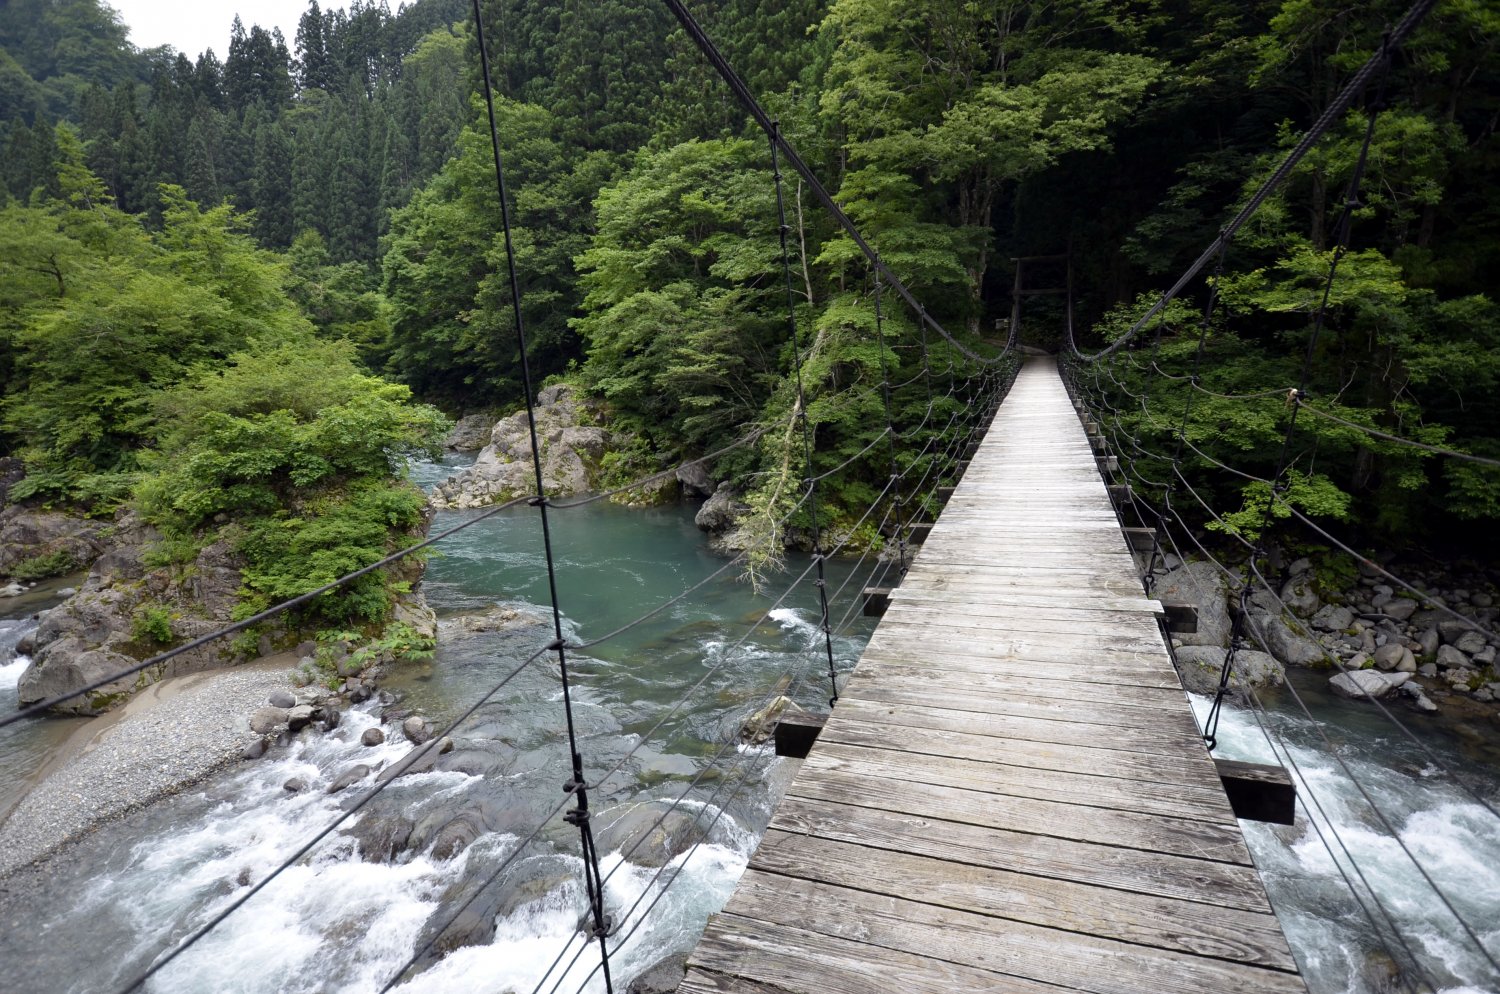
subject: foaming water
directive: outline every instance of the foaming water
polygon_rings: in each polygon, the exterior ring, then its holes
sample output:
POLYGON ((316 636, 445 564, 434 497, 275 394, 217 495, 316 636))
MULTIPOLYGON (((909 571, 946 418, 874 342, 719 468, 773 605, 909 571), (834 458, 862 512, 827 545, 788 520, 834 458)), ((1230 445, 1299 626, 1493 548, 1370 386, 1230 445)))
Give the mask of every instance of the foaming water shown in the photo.
MULTIPOLYGON (((0 816, 4 817, 28 787, 32 779, 45 764, 52 751, 83 723, 82 719, 58 718, 50 717, 16 723, 0 729, 0 816)), ((48 603, 48 594, 44 592, 21 598, 0 600, 0 611, 14 611, 16 616, 6 617, 0 614, 0 713, 12 713, 18 706, 18 684, 30 662, 28 657, 16 652, 17 644, 38 626, 34 616, 39 603, 48 603)))
MULTIPOLYGON (((1356 705, 1330 704, 1328 714, 1314 704, 1313 718, 1276 711, 1261 714, 1227 706, 1221 719, 1217 756, 1286 766, 1298 789, 1298 819, 1293 827, 1240 822, 1294 953, 1314 994, 1382 994, 1386 991, 1434 990, 1449 994, 1493 994, 1500 989, 1500 975, 1485 954, 1500 960, 1500 815, 1500 793, 1492 771, 1478 766, 1439 740, 1429 742, 1437 763, 1394 729, 1370 732, 1363 712, 1343 713, 1356 705)), ((1201 722, 1210 702, 1194 696, 1194 708, 1201 722)))
POLYGON ((29 657, 22 655, 12 655, 12 662, 0 664, 0 694, 8 693, 13 697, 23 673, 30 663, 29 657))
MULTIPOLYGON (((454 734, 455 748, 433 771, 403 776, 144 986, 154 994, 372 992, 393 980, 409 958, 418 962, 397 990, 463 992, 603 990, 597 942, 585 943, 580 925, 587 913, 577 832, 558 815, 570 769, 558 667, 553 653, 524 661, 553 638, 549 585, 533 509, 498 514, 443 544, 429 566, 423 590, 440 615, 440 646, 433 661, 401 667, 382 683, 409 708, 444 726, 514 673, 454 734), (441 827, 468 817, 480 827, 455 856, 436 847, 441 827), (391 830, 409 843, 381 849, 391 830), (472 900, 471 911, 449 927, 461 906, 472 900)), ((775 688, 823 665, 815 588, 808 582, 767 618, 771 600, 730 575, 608 642, 568 655, 573 711, 601 856, 616 990, 664 957, 691 949, 708 918, 729 896, 771 812, 778 762, 768 750, 738 744, 739 723, 775 688)), ((115 989, 150 966, 244 895, 370 788, 372 776, 335 795, 327 787, 357 764, 386 767, 408 752, 397 712, 381 720, 382 705, 372 702, 349 711, 333 734, 307 734, 256 762, 112 825, 48 868, 21 906, 34 928, 0 933, 0 959, 20 964, 20 990, 86 992, 115 989), (359 744, 364 730, 380 725, 387 741, 373 749, 359 744)), ((708 553, 687 507, 632 511, 603 504, 557 514, 553 523, 563 627, 570 642, 611 633, 716 571, 725 561, 708 553)), ((852 666, 871 626, 863 621, 854 633, 834 640, 840 666, 852 666)), ((474 512, 440 512, 434 531, 474 512)), ((840 580, 850 567, 830 563, 830 573, 840 580)), ((807 704, 827 693, 808 689, 807 704)))

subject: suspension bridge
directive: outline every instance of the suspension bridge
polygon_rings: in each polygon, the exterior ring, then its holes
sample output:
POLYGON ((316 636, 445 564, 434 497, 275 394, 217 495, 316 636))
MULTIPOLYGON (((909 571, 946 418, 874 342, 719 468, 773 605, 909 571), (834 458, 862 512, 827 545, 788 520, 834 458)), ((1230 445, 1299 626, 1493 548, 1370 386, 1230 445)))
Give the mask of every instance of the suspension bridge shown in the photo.
POLYGON ((767 991, 1197 991, 1284 992, 1305 990, 1175 672, 1158 621, 1163 605, 1144 596, 1137 562, 1097 467, 1094 450, 1050 358, 1028 359, 890 603, 725 910, 713 917, 690 961, 682 992, 767 991))
MULTIPOLYGON (((1091 357, 1080 353, 1068 330, 1075 397, 1052 357, 1034 353, 1017 362, 1017 312, 1003 351, 986 357, 948 334, 879 258, 678 0, 664 1, 768 138, 779 203, 784 159, 869 259, 882 365, 888 356, 880 300, 887 287, 915 310, 929 403, 919 425, 899 425, 891 409, 892 371, 883 375, 887 426, 870 444, 833 469, 815 473, 800 371, 804 354, 791 292, 784 208, 780 219, 798 397, 788 428, 801 424, 807 457, 801 498, 777 523, 806 508, 813 519, 814 560, 779 596, 777 607, 814 573, 834 705, 825 719, 787 719, 776 729, 779 745, 804 758, 729 903, 711 919, 687 962, 684 994, 901 991, 1288 992, 1307 990, 1238 825, 1256 800, 1288 804, 1288 779, 1215 761, 1187 703, 1164 635, 1171 606, 1150 597, 1150 582, 1166 543, 1214 560, 1167 501, 1158 509, 1131 494, 1164 486, 1139 474, 1129 457, 1148 454, 1111 419, 1111 364, 1162 309, 1225 252, 1236 232, 1357 98, 1433 4, 1420 0, 1212 244, 1127 333, 1091 357), (867 524, 890 539, 898 554, 871 566, 842 620, 833 621, 843 588, 829 592, 822 565, 845 545, 825 540, 818 527, 818 482, 885 445, 891 475, 851 532, 867 524), (830 639, 861 606, 882 618, 853 672, 837 673, 830 639), (957 377, 955 355, 986 372, 976 386, 957 377), (913 510, 929 497, 944 506, 934 522, 921 521, 913 510), (950 349, 946 370, 928 352, 929 331, 950 349), (1109 438, 1079 412, 1087 407, 1109 424, 1109 438)), ((554 655, 561 681, 570 773, 560 800, 458 907, 437 910, 438 926, 381 990, 403 984, 457 918, 521 856, 558 814, 577 830, 587 899, 585 919, 535 988, 555 991, 596 944, 600 963, 582 982, 620 991, 609 966, 674 880, 663 865, 630 907, 612 901, 592 834, 592 804, 679 707, 730 661, 735 644, 608 770, 591 769, 574 728, 568 658, 625 631, 578 643, 564 638, 548 516, 610 495, 558 502, 546 496, 533 428, 536 494, 488 510, 320 588, 0 721, 2 726, 169 663, 207 641, 240 633, 517 505, 536 507, 547 549, 555 637, 509 670, 436 738, 458 729, 524 669, 554 655)), ((154 958, 119 991, 136 991, 346 824, 397 778, 400 764, 272 870, 154 958)), ((689 856, 744 787, 753 757, 724 742, 660 818, 720 773, 703 809, 716 811, 689 856)), ((506 244, 523 382, 534 398, 506 213, 506 244)), ((741 555, 632 624, 658 614, 742 565, 741 555)), ((500 207, 508 212, 500 139, 490 112, 500 207)), ((765 428, 689 463, 705 463, 759 439, 765 428)), ((1463 930, 1493 964, 1480 938, 1433 884, 1463 930)), ((481 22, 475 19, 487 98, 492 92, 481 22)), ((1197 496, 1173 459, 1174 486, 1197 496)), ((1253 581, 1276 593, 1251 556, 1253 581)), ((1374 924, 1375 915, 1351 882, 1355 901, 1374 924)), ((1307 405, 1293 389, 1294 413, 1307 405)))

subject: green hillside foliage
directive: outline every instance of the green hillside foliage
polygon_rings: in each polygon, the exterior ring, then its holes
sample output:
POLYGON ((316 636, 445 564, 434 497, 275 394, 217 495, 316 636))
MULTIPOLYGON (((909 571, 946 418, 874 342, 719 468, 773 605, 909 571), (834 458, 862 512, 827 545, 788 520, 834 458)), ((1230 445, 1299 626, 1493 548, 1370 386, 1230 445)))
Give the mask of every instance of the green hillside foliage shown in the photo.
MULTIPOLYGON (((0 12, 0 214, 5 444, 27 458, 34 497, 106 504, 126 493, 160 445, 158 396, 244 352, 312 341, 339 343, 335 367, 351 361, 456 414, 520 402, 520 359, 474 32, 458 0, 307 9, 291 39, 236 20, 222 56, 131 49, 122 26, 94 0, 27 0, 0 12)), ((1299 137, 1405 8, 1389 0, 1355 11, 1319 0, 960 3, 955 0, 728 0, 691 5, 733 64, 926 311, 978 352, 993 351, 1010 313, 1013 257, 1070 254, 1078 333, 1085 348, 1109 341, 1197 254, 1299 137)), ((891 397, 896 424, 924 443, 966 399, 949 387, 975 370, 888 292, 879 324, 869 264, 789 170, 784 191, 790 280, 783 271, 768 144, 662 6, 649 0, 487 0, 484 5, 528 351, 536 379, 565 375, 600 396, 650 447, 632 459, 652 468, 760 433, 717 466, 769 520, 796 503, 805 419, 820 472, 853 460, 824 486, 828 517, 849 527, 889 474, 883 381, 907 384, 891 397), (799 410, 794 368, 801 355, 804 407, 799 410)), ((1495 273, 1500 272, 1499 19, 1491 3, 1443 0, 1383 79, 1366 175, 1307 381, 1309 403, 1352 424, 1471 453, 1500 454, 1495 273)), ((1302 164, 1229 249, 1202 360, 1202 386, 1247 400, 1193 394, 1184 381, 1148 377, 1154 366, 1184 377, 1195 363, 1206 277, 1104 372, 1148 401, 1115 394, 1146 479, 1165 479, 1180 429, 1193 448, 1182 462, 1225 520, 1185 507, 1196 523, 1249 533, 1266 496, 1213 462, 1265 476, 1275 471, 1335 241, 1334 227, 1365 131, 1362 102, 1302 164)), ((1492 524, 1500 509, 1496 472, 1404 446, 1303 411, 1288 456, 1291 504, 1359 543, 1415 542, 1492 524)), ((1021 334, 1038 345, 1061 346, 1062 307, 1027 297, 1021 334)), ((1295 542, 1296 525, 1275 519, 1276 537, 1295 542)))

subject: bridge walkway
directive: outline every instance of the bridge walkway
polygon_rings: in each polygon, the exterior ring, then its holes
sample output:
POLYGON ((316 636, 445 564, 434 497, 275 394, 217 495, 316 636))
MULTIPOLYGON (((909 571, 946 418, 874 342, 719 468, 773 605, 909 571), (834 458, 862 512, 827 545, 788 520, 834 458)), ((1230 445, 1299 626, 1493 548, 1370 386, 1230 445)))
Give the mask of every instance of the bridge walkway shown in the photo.
POLYGON ((1042 992, 1267 994, 1306 991, 1189 708, 1111 503, 1088 441, 1051 359, 1032 358, 1026 364, 867 647, 818 741, 791 784, 736 891, 691 956, 681 994, 1042 992))

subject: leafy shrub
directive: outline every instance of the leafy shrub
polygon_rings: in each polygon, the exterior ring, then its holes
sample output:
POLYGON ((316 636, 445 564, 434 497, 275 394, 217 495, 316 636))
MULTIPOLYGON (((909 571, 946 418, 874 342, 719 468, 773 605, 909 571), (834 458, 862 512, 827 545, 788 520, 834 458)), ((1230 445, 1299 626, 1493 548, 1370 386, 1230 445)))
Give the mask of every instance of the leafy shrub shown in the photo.
POLYGON ((79 564, 67 550, 57 550, 50 553, 46 553, 20 561, 9 571, 14 579, 27 581, 38 580, 68 573, 77 568, 79 564))
POLYGON ((148 602, 137 606, 132 615, 132 637, 136 642, 146 645, 166 645, 174 640, 171 610, 164 605, 148 602))

